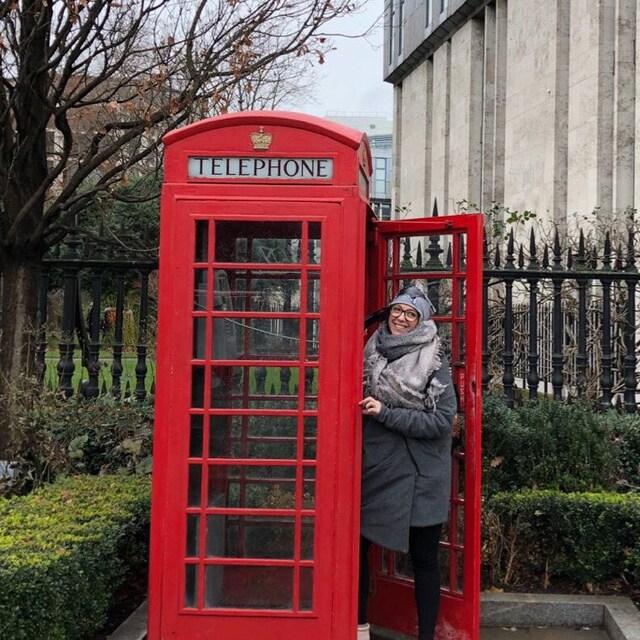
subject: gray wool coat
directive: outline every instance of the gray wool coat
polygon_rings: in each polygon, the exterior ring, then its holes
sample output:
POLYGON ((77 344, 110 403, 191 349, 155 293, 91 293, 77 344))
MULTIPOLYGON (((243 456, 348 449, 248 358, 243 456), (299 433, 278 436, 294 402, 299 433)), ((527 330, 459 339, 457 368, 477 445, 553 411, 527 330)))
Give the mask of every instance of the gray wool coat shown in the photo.
POLYGON ((404 552, 408 551, 410 526, 423 527, 445 522, 448 514, 450 491, 452 427, 457 407, 456 396, 447 361, 443 356, 441 366, 433 377, 446 386, 433 409, 419 410, 384 406, 376 419, 366 415, 363 422, 361 504, 361 536, 388 549, 404 552))

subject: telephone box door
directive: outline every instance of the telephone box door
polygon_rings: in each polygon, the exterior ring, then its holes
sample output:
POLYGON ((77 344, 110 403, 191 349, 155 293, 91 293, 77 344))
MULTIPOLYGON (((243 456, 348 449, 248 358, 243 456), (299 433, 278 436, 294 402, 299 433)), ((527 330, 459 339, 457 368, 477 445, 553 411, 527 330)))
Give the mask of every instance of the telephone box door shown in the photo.
MULTIPOLYGON (((369 313, 387 304, 401 287, 411 283, 425 290, 436 307, 435 319, 446 349, 459 401, 459 411, 452 452, 451 501, 448 521, 443 528, 440 557, 441 579, 441 602, 436 634, 438 640, 478 640, 479 634, 480 480, 480 420, 482 237, 483 222, 480 214, 388 222, 372 221, 369 236, 367 305, 369 313)), ((376 626, 415 636, 417 627, 410 562, 407 556, 374 547, 369 620, 376 626)))

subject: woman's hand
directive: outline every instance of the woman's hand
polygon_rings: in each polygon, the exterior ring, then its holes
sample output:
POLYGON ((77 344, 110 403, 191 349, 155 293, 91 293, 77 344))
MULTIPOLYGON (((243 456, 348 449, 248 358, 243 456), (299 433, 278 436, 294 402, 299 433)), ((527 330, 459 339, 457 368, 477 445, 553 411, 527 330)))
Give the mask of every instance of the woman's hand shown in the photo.
POLYGON ((361 407, 364 415, 376 417, 380 414, 382 407, 382 403, 374 398, 369 396, 362 400, 358 403, 361 407))

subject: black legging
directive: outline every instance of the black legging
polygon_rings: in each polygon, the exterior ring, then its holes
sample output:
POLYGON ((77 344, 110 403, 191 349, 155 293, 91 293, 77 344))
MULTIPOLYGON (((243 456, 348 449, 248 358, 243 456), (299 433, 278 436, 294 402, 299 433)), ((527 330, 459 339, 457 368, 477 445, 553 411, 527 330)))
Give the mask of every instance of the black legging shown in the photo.
MULTIPOLYGON (((439 605, 440 589, 440 579, 438 561, 438 546, 442 528, 442 524, 425 527, 410 527, 409 552, 413 566, 414 578, 414 591, 418 616, 419 640, 433 640, 436 619, 439 605)), ((371 544, 369 540, 360 536, 360 556, 358 612, 358 624, 365 624, 367 620, 367 603, 369 587, 369 570, 367 553, 371 544)))

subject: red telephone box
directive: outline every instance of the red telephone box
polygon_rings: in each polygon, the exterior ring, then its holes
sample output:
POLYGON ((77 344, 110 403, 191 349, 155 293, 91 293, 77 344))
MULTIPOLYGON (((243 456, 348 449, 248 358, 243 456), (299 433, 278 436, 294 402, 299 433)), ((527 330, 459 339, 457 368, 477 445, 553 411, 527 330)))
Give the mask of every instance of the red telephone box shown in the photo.
MULTIPOLYGON (((440 225, 389 227, 368 221, 368 196, 371 162, 365 134, 317 118, 280 112, 251 112, 219 116, 166 135, 161 225, 160 282, 148 639, 292 639, 347 640, 355 637, 358 545, 361 377, 366 269, 369 281, 367 305, 377 305, 409 276, 395 263, 397 236, 436 234, 440 225), (367 260, 365 249, 370 244, 373 252, 367 260)), ((471 539, 478 522, 474 470, 470 474, 470 419, 475 419, 477 362, 469 353, 480 345, 466 318, 479 318, 479 286, 470 266, 481 274, 474 216, 466 216, 451 232, 458 267, 448 277, 467 302, 441 317, 460 336, 468 325, 454 365, 467 405, 464 496, 453 494, 459 520, 464 509, 464 543, 450 533, 450 555, 454 562, 476 551, 471 539), (463 234, 469 233, 466 252, 459 249, 463 234)), ((455 580, 451 594, 477 622, 477 586, 466 564, 462 596, 455 580)), ((377 593, 402 594, 409 582, 381 566, 375 586, 377 593)), ((384 615, 377 623, 406 631, 400 621, 384 615)))

